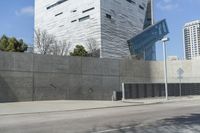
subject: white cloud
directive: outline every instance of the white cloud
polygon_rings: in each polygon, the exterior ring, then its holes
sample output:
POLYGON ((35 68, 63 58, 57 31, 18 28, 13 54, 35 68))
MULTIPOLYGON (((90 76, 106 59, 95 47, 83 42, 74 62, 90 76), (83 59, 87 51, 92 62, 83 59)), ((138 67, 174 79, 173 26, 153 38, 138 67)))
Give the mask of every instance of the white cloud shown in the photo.
POLYGON ((29 7, 25 7, 21 9, 16 11, 16 15, 20 16, 23 15, 33 16, 34 12, 34 10, 33 6, 27 6, 29 7))
POLYGON ((156 5, 158 9, 165 11, 171 11, 178 8, 179 7, 178 0, 159 0, 159 1, 156 5))

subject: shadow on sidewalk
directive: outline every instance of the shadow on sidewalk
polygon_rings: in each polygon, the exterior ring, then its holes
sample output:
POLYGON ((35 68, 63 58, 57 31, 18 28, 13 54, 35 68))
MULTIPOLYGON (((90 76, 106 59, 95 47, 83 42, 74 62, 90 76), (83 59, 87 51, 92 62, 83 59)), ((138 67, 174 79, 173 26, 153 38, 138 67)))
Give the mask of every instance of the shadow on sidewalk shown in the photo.
MULTIPOLYGON (((169 118, 157 121, 154 123, 148 125, 138 124, 134 124, 130 126, 126 127, 122 126, 121 124, 113 126, 109 125, 107 125, 104 127, 108 130, 105 130, 105 133, 181 133, 185 132, 198 133, 200 132, 200 114, 191 114, 191 115, 169 118)), ((91 133, 101 133, 101 131, 97 130, 99 128, 95 127, 94 127, 91 133)), ((103 131, 102 133, 104 133, 103 131)))
POLYGON ((162 125, 176 125, 185 126, 196 125, 200 125, 200 114, 192 114, 188 116, 183 116, 171 118, 166 119, 162 120, 162 125))

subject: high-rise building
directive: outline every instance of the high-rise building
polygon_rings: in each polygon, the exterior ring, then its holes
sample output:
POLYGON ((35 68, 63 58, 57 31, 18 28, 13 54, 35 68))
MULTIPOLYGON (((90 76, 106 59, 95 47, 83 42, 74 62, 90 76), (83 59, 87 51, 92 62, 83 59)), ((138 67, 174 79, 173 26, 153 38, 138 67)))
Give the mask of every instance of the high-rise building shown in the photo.
POLYGON ((183 33, 184 38, 184 42, 185 46, 184 47, 185 58, 189 60, 192 59, 196 59, 200 57, 200 20, 196 20, 198 21, 193 21, 185 24, 183 31, 185 33, 183 33))
MULTIPOLYGON (((146 28, 152 24, 152 0, 35 0, 35 29, 46 30, 50 34, 55 35, 58 40, 64 40, 73 44, 73 48, 76 45, 82 45, 87 48, 86 44, 91 40, 98 44, 99 54, 100 58, 121 58, 126 57, 131 55, 127 41, 143 31, 146 28)), ((148 48, 150 52, 147 51, 149 59, 155 59, 155 46, 150 47, 152 48, 148 48)))

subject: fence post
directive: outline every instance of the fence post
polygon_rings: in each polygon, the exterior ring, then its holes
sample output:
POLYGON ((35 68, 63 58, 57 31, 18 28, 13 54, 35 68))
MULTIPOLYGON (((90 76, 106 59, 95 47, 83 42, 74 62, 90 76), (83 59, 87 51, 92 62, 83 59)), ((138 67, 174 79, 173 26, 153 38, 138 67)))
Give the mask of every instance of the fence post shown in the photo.
POLYGON ((122 83, 122 101, 126 100, 125 99, 125 85, 126 84, 122 83))

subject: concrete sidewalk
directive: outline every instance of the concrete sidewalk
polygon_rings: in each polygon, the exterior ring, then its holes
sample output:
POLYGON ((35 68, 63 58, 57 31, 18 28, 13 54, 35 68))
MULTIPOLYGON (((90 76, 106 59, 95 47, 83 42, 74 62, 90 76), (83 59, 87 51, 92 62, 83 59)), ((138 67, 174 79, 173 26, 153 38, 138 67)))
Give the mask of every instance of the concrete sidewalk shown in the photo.
POLYGON ((24 102, 6 103, 0 103, 0 115, 7 115, 20 114, 39 113, 56 112, 71 111, 80 110, 95 109, 106 108, 119 107, 130 106, 139 105, 142 103, 133 103, 135 102, 126 103, 119 101, 67 101, 62 100, 58 101, 42 101, 28 102, 24 102))
POLYGON ((56 112, 62 112, 67 111, 84 110, 94 109, 111 108, 121 107, 132 106, 137 106, 155 104, 161 103, 176 102, 182 102, 190 100, 199 100, 200 102, 200 96, 192 96, 188 97, 180 97, 182 98, 176 97, 174 97, 170 98, 167 102, 165 99, 161 98, 140 99, 133 100, 117 101, 63 101, 65 100, 57 101, 44 101, 26 102, 6 103, 0 103, 0 115, 6 115, 25 114, 41 113, 56 112))
POLYGON ((124 100, 124 103, 140 103, 147 104, 160 103, 164 103, 177 102, 181 102, 195 100, 200 100, 200 96, 184 96, 180 97, 169 97, 168 101, 167 99, 166 101, 165 97, 150 98, 138 99, 128 99, 124 100))

